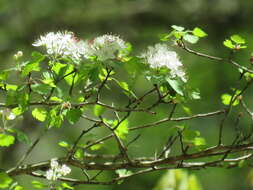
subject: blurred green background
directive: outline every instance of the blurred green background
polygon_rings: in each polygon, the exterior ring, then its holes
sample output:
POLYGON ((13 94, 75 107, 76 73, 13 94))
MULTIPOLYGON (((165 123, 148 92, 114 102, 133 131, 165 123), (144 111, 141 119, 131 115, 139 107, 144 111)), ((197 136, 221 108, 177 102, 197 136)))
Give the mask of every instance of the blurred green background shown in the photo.
MULTIPOLYGON (((27 58, 33 50, 32 43, 39 35, 50 31, 67 30, 75 32, 78 37, 85 39, 107 33, 118 34, 133 44, 136 53, 147 46, 159 42, 159 34, 169 32, 171 24, 181 25, 191 29, 197 26, 205 30, 210 35, 191 48, 219 56, 225 57, 230 53, 222 44, 223 40, 233 34, 238 33, 248 41, 248 48, 239 53, 236 60, 245 65, 249 65, 249 58, 253 48, 253 23, 253 1, 249 0, 95 0, 0 0, 0 70, 14 64, 12 56, 19 50, 23 51, 27 58)), ((220 99, 221 94, 229 91, 234 85, 239 76, 237 70, 229 64, 224 64, 187 54, 181 50, 177 50, 188 74, 189 82, 193 87, 199 89, 202 97, 201 101, 188 103, 192 108, 192 113, 213 111, 222 107, 220 99)), ((204 190, 222 189, 223 190, 252 189, 249 168, 233 169, 221 169, 209 168, 198 171, 188 171, 197 175, 202 185, 204 190)), ((85 123, 80 122, 74 130, 68 126, 63 130, 54 130, 44 138, 39 147, 35 149, 29 161, 33 162, 61 155, 62 151, 51 145, 63 138, 73 140, 85 123)), ((101 186, 94 187, 84 186, 78 189, 114 190, 119 189, 125 190, 127 189, 142 190, 152 189, 164 172, 156 172, 129 179, 119 186, 117 185, 105 187, 101 186)), ((132 147, 132 152, 138 155, 152 155, 157 147, 166 141, 167 135, 162 126, 154 130, 150 129, 143 130, 138 147, 132 147), (150 138, 154 139, 151 143, 150 138)), ((209 143, 215 143, 217 139, 217 126, 221 117, 210 119, 189 121, 185 123, 196 129, 200 129, 209 143)), ((0 149, 0 168, 7 168, 13 164, 27 147, 23 145, 15 145, 10 150, 0 149)), ((27 116, 20 124, 31 138, 35 138, 40 128, 34 120, 27 116)), ((226 143, 234 136, 234 128, 229 126, 236 120, 232 117, 226 124, 226 143)), ((153 119, 145 119, 145 115, 139 115, 130 119, 133 126, 140 123, 150 121, 153 119)), ((147 86, 143 85, 143 79, 139 79, 135 88, 140 94, 147 90, 147 86)), ((168 108, 162 107, 158 116, 154 120, 166 115, 168 108)), ((249 120, 243 120, 240 125, 249 129, 249 120)), ((19 183, 27 185, 31 178, 27 177, 19 183)), ((249 93, 247 100, 251 100, 248 105, 253 107, 252 98, 249 93)), ((115 101, 120 103, 120 97, 116 97, 115 101)), ((179 109, 177 114, 182 115, 179 109)), ((249 92, 253 93, 251 88, 249 92)))

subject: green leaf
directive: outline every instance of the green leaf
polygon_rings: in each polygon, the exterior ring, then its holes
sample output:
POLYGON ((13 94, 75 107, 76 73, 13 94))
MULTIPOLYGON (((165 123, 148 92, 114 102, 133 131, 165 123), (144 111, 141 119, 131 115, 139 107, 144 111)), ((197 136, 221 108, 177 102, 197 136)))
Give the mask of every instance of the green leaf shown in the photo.
POLYGON ((64 64, 57 62, 58 63, 54 63, 51 69, 53 70, 51 71, 53 71, 58 75, 60 75, 63 70, 63 67, 64 69, 67 65, 68 64, 64 64))
POLYGON ((194 137, 193 144, 196 146, 205 146, 206 144, 206 142, 204 138, 200 137, 196 137, 195 139, 194 137))
POLYGON ((183 131, 183 141, 187 143, 192 143, 196 137, 200 136, 200 132, 198 131, 187 129, 183 131))
POLYGON ((47 111, 43 108, 34 108, 32 112, 32 116, 36 119, 42 122, 45 121, 45 120, 47 116, 47 111))
POLYGON ((189 190, 202 190, 201 186, 197 178, 194 174, 191 174, 188 178, 188 184, 189 190))
POLYGON ((7 146, 7 147, 13 144, 14 144, 15 140, 15 137, 11 135, 3 134, 4 133, 0 134, 0 146, 7 146))
POLYGON ((181 32, 185 29, 184 27, 180 26, 172 25, 171 27, 175 30, 181 32))
POLYGON ((10 72, 8 71, 0 71, 0 81, 6 81, 8 77, 10 72))
POLYGON ((71 146, 65 141, 61 141, 57 144, 60 146, 65 148, 69 148, 71 146))
POLYGON ((95 151, 101 149, 103 146, 103 144, 101 143, 97 144, 96 144, 90 147, 90 150, 95 151))
POLYGON ((197 42, 199 39, 199 37, 189 34, 185 34, 183 37, 184 40, 188 42, 193 44, 197 43, 197 42))
POLYGON ((68 65, 68 66, 64 75, 67 77, 64 78, 67 83, 67 84, 71 86, 73 82, 74 79, 74 83, 75 85, 78 79, 78 74, 73 72, 74 70, 74 66, 72 65, 68 65), (70 74, 71 73, 73 74, 70 74), (67 75, 69 76, 66 76, 67 75))
POLYGON ((5 88, 7 89, 5 90, 17 90, 18 86, 16 85, 14 85, 6 84, 5 88))
MULTIPOLYGON (((221 96, 222 102, 223 104, 228 106, 230 103, 232 96, 229 94, 224 94, 221 96)), ((235 106, 239 104, 239 100, 235 100, 232 105, 233 106, 235 106)))
POLYGON ((232 41, 238 44, 245 44, 246 43, 245 40, 246 39, 244 39, 240 36, 236 34, 234 36, 233 34, 230 38, 232 41))
POLYGON ((41 68, 40 67, 39 62, 31 62, 27 64, 27 66, 26 64, 22 70, 21 76, 23 77, 27 76, 30 72, 35 71, 40 71, 41 68))
POLYGON ((61 184, 63 188, 69 189, 73 190, 75 188, 73 187, 72 187, 66 183, 63 183, 61 184))
POLYGON ((183 93, 182 84, 181 86, 180 81, 176 80, 173 80, 169 78, 166 78, 167 81, 172 88, 174 91, 175 89, 175 92, 182 96, 184 96, 184 91, 183 93))
POLYGON ((32 91, 33 91, 39 94, 43 95, 48 94, 51 90, 52 89, 50 85, 44 84, 33 84, 32 86, 31 84, 32 91))
POLYGON ((66 116, 67 120, 71 123, 69 124, 75 124, 80 118, 82 114, 82 111, 81 110, 76 108, 71 108, 73 109, 68 110, 66 116))
POLYGON ((9 177, 6 173, 2 172, 0 174, 0 188, 3 189, 10 187, 9 186, 12 182, 13 181, 12 178, 9 177))
POLYGON ((33 61, 36 62, 34 61, 39 62, 40 62, 44 60, 45 58, 46 57, 42 54, 36 51, 33 51, 32 53, 33 61))
POLYGON ((118 82, 119 86, 124 90, 126 91, 130 91, 129 88, 128 84, 125 82, 118 82))
POLYGON ((15 114, 17 116, 21 115, 23 113, 23 109, 20 107, 15 107, 17 108, 13 108, 11 112, 15 114))
POLYGON ((16 190, 24 190, 24 188, 22 186, 18 185, 13 189, 16 190))
POLYGON ((16 104, 17 102, 16 103, 17 99, 17 92, 13 90, 9 90, 8 92, 7 90, 6 103, 7 105, 16 104))
POLYGON ((43 83, 48 85, 52 87, 56 87, 56 85, 54 83, 54 79, 50 78, 46 79, 43 79, 42 81, 43 83))
POLYGON ((80 148, 78 148, 75 153, 74 156, 76 159, 83 159, 84 155, 84 150, 80 148))
POLYGON ((193 35, 194 35, 201 38, 207 36, 207 32, 206 34, 201 28, 195 27, 193 31, 192 30, 193 35))
POLYGON ((137 77, 135 76, 142 73, 147 69, 147 65, 143 64, 141 59, 138 57, 131 57, 129 60, 124 63, 124 67, 126 70, 130 75, 130 76, 135 77, 137 77))
POLYGON ((223 45, 231 49, 234 49, 235 47, 232 42, 231 40, 226 39, 223 43, 223 45))
POLYGON ((15 129, 14 131, 16 132, 17 136, 17 140, 21 142, 26 144, 31 145, 32 143, 29 137, 23 132, 19 130, 15 129))
POLYGON ((62 124, 63 120, 63 116, 64 115, 60 114, 59 109, 59 107, 54 107, 56 108, 51 109, 48 114, 47 120, 48 122, 47 126, 48 128, 55 127, 60 128, 62 124))
POLYGON ((50 97, 50 101, 59 102, 63 102, 63 100, 55 96, 51 96, 53 97, 50 97))
POLYGON ((183 109, 186 114, 191 115, 192 113, 190 108, 186 106, 181 105, 183 109))
POLYGON ((190 98, 194 99, 192 100, 197 100, 201 99, 200 93, 196 91, 192 91, 190 95, 190 98))
POLYGON ((33 187, 36 188, 41 189, 46 187, 48 186, 44 184, 39 181, 33 180, 32 183, 33 187))
POLYGON ((102 115, 104 113, 105 109, 103 106, 99 105, 96 104, 93 109, 93 111, 94 115, 98 117, 102 115))
POLYGON ((173 32, 172 32, 168 34, 167 33, 165 34, 160 34, 159 37, 161 41, 168 41, 169 39, 173 34, 173 32))
POLYGON ((116 129, 115 131, 118 137, 123 140, 127 138, 126 137, 129 132, 128 125, 129 125, 128 120, 124 120, 124 121, 120 123, 120 124, 116 129))

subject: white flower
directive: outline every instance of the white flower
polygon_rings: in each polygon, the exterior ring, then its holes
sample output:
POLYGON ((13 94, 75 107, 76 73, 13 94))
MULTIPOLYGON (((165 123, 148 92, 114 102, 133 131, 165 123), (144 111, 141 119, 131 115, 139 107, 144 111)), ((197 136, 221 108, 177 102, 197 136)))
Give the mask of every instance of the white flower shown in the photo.
POLYGON ((64 31, 66 32, 58 32, 56 33, 52 32, 45 34, 47 35, 40 36, 40 38, 33 43, 33 46, 43 46, 46 48, 47 52, 49 55, 54 57, 55 58, 63 57, 64 58, 71 58, 73 61, 78 62, 82 60, 82 58, 86 58, 87 47, 87 43, 81 40, 76 39, 76 38, 72 32, 64 31))
POLYGON ((57 160, 55 159, 51 159, 51 161, 50 165, 52 169, 55 169, 59 167, 59 164, 57 160))
POLYGON ((118 36, 112 35, 107 35, 107 34, 95 38, 95 39, 90 42, 90 46, 89 55, 93 56, 97 56, 98 60, 103 61, 110 59, 113 59, 117 57, 117 53, 121 50, 126 48, 126 42, 123 40, 118 36))
POLYGON ((145 53, 140 56, 145 59, 146 59, 147 63, 149 64, 151 68, 157 68, 166 67, 171 70, 170 71, 171 77, 177 77, 181 78, 184 82, 186 82, 185 73, 182 69, 183 64, 181 62, 178 57, 176 52, 170 50, 168 46, 164 44, 155 44, 157 45, 148 47, 148 49, 145 53))
POLYGON ((55 181, 59 178, 63 176, 64 176, 68 175, 71 171, 71 168, 64 164, 61 166, 56 159, 51 159, 50 166, 51 167, 46 173, 46 178, 49 180, 55 181))
POLYGON ((64 164, 63 166, 62 164, 61 170, 61 174, 64 176, 70 173, 71 171, 71 170, 68 166, 64 164))
POLYGON ((55 170, 49 169, 46 173, 46 177, 48 180, 52 180, 53 181, 57 180, 57 176, 54 174, 57 174, 53 171, 55 170))

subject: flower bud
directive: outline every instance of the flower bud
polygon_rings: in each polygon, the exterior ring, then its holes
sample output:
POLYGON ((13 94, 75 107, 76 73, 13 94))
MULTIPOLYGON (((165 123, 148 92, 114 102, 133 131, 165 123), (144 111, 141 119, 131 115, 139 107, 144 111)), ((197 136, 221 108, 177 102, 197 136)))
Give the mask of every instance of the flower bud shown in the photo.
POLYGON ((14 56, 14 58, 16 61, 20 59, 23 55, 23 52, 22 51, 18 51, 14 56))

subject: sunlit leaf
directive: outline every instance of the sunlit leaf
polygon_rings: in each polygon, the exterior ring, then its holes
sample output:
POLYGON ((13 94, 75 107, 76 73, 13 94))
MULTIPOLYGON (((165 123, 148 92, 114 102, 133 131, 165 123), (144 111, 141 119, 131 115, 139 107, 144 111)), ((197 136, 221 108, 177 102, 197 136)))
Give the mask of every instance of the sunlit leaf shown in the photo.
MULTIPOLYGON (((0 174, 0 187, 1 189, 5 189, 9 187, 9 186, 12 182, 13 181, 12 178, 9 177, 6 173, 2 172, 0 174)), ((1 142, 1 138, 0 140, 1 142)))
MULTIPOLYGON (((222 102, 224 105, 229 105, 231 101, 232 96, 229 94, 224 94, 221 96, 222 102)), ((236 99, 233 103, 232 105, 235 106, 239 104, 239 100, 236 99)))
POLYGON ((13 144, 14 144, 15 140, 15 137, 11 135, 3 134, 4 133, 0 134, 0 146, 6 146, 7 147, 13 144))
POLYGON ((184 40, 190 43, 194 44, 198 42, 199 38, 199 37, 189 34, 185 34, 183 37, 184 40))
POLYGON ((185 28, 181 26, 172 25, 171 27, 175 30, 180 31, 180 32, 184 30, 185 28))
POLYGON ((102 115, 104 113, 105 109, 103 106, 96 104, 93 109, 93 111, 94 115, 98 117, 102 115))
POLYGON ((233 34, 230 38, 232 41, 238 44, 245 44, 245 39, 244 39, 240 36, 236 34, 234 36, 233 34))
POLYGON ((122 140, 126 139, 126 136, 129 132, 128 125, 128 123, 129 125, 128 120, 124 120, 124 121, 120 123, 121 124, 117 127, 116 131, 116 135, 117 134, 119 138, 124 139, 122 140))
POLYGON ((33 84, 32 86, 31 84, 32 91, 36 92, 36 93, 44 95, 49 93, 51 91, 52 87, 50 85, 44 84, 33 84))
POLYGON ((206 34, 201 28, 195 27, 192 32, 194 35, 201 38, 207 36, 207 32, 206 34))
POLYGON ((44 184, 39 181, 34 180, 33 179, 32 184, 34 188, 42 189, 48 186, 44 184))
POLYGON ((43 108, 34 108, 32 112, 33 117, 38 120, 42 122, 45 121, 45 120, 47 116, 47 111, 43 108))
POLYGON ((223 42, 224 46, 225 46, 231 49, 234 49, 235 47, 232 42, 233 41, 227 39, 223 42))

